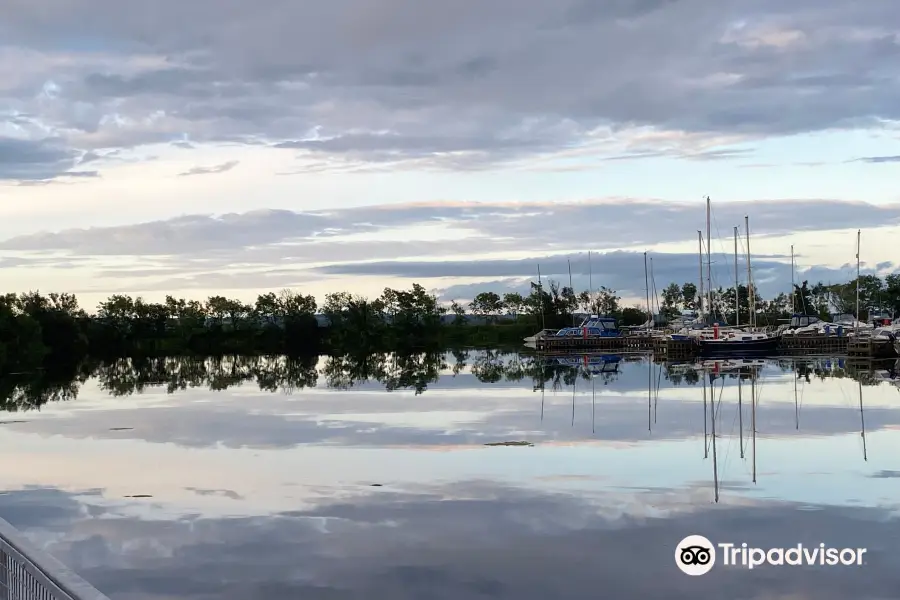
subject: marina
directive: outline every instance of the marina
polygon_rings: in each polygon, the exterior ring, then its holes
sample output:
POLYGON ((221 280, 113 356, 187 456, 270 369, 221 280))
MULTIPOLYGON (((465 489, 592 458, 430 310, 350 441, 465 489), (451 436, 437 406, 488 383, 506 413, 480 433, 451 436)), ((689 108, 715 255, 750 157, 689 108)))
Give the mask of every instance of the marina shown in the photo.
MULTIPOLYGON (((647 320, 644 325, 621 327, 611 315, 588 314, 578 326, 565 327, 556 331, 545 327, 536 334, 525 338, 526 345, 542 353, 590 351, 601 352, 648 352, 669 360, 682 360, 697 357, 757 357, 839 355, 861 360, 891 359, 900 356, 900 327, 889 314, 861 308, 860 297, 861 262, 860 257, 861 230, 856 233, 855 315, 845 311, 830 316, 832 323, 825 320, 807 305, 803 290, 794 281, 794 249, 791 245, 791 295, 785 298, 793 313, 779 325, 760 326, 751 260, 749 215, 744 217, 743 240, 738 226, 734 226, 733 303, 728 309, 720 288, 714 292, 711 252, 711 199, 706 197, 706 236, 698 229, 699 276, 692 301, 697 310, 687 322, 684 313, 673 324, 660 326, 651 301, 651 294, 659 300, 648 266, 648 255, 644 252, 645 307, 637 306, 637 310, 646 310, 647 320), (739 239, 744 244, 746 271, 746 306, 743 310, 739 264, 739 239), (860 320, 864 313, 869 314, 867 323, 860 320), (746 316, 746 324, 742 324, 742 309, 746 316)), ((542 293, 540 267, 538 267, 538 291, 542 293)), ((591 282, 588 297, 594 294, 591 282)), ((591 301, 591 309, 599 306, 591 301)), ((590 251, 588 257, 590 273, 590 251)))
MULTIPOLYGON (((830 335, 783 336, 756 337, 761 343, 728 350, 727 354, 738 356, 800 356, 839 355, 866 358, 876 360, 900 357, 900 341, 886 337, 853 337, 830 335)), ((580 336, 567 336, 545 335, 530 345, 539 353, 594 351, 648 352, 665 357, 675 357, 679 360, 688 357, 711 355, 716 352, 704 352, 703 347, 697 340, 689 336, 681 336, 661 330, 658 335, 580 336)))

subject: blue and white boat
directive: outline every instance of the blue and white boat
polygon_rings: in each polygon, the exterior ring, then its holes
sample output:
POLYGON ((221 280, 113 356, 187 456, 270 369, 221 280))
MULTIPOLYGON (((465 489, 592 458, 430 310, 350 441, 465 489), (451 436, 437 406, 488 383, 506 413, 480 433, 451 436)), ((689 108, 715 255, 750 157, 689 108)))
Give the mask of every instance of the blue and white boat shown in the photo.
POLYGON ((597 354, 595 355, 585 354, 583 355, 575 355, 550 357, 548 361, 551 364, 565 366, 571 368, 582 368, 590 372, 606 372, 616 370, 623 357, 617 354, 597 354))
POLYGON ((578 327, 569 327, 561 329, 552 337, 557 338, 561 337, 602 338, 621 337, 622 333, 619 329, 615 318, 611 317, 603 317, 596 315, 589 315, 578 327))

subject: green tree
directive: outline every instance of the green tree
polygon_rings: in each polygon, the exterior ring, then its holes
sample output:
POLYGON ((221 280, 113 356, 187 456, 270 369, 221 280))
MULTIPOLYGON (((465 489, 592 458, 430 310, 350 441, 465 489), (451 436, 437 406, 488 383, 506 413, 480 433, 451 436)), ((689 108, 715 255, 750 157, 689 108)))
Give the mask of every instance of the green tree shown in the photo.
POLYGON ((521 294, 517 292, 510 292, 503 295, 503 305, 510 315, 511 313, 518 321, 518 316, 522 311, 525 305, 525 300, 521 294))
POLYGON ((496 316, 503 310, 503 302, 499 295, 493 292, 481 292, 471 301, 469 306, 473 314, 486 318, 488 322, 492 322, 496 320, 496 316))
POLYGON ((457 326, 463 326, 466 321, 466 308, 455 300, 453 300, 451 304, 451 311, 455 317, 453 323, 457 326))
POLYGON ((637 326, 644 325, 648 319, 646 309, 640 306, 636 306, 632 307, 627 307, 622 310, 619 320, 621 326, 637 326))
POLYGON ((682 305, 685 310, 694 311, 699 310, 699 299, 697 286, 693 283, 688 282, 681 285, 682 299, 682 305))
POLYGON ((679 315, 683 304, 683 296, 681 287, 675 283, 670 283, 662 292, 662 298, 661 313, 667 320, 671 320, 679 315))
POLYGON ((622 298, 617 295, 616 291, 602 285, 598 290, 595 302, 595 305, 598 313, 602 315, 612 315, 619 312, 619 302, 622 298))

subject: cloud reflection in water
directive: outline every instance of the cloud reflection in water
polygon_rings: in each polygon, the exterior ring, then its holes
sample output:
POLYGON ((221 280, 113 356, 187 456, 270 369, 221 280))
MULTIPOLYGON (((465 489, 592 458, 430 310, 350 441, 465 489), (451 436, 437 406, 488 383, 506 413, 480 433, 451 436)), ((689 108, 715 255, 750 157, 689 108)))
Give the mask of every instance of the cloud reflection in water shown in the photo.
POLYGON ((265 393, 248 384, 216 393, 192 382, 171 395, 154 386, 139 394, 109 397, 104 390, 129 391, 149 378, 166 385, 185 365, 157 366, 151 377, 138 369, 87 380, 70 402, 45 403, 40 411, 6 416, 0 438, 18 457, 1 467, 7 493, 0 496, 0 513, 115 599, 308 597, 313 598, 578 598, 591 596, 670 598, 738 597, 887 598, 898 586, 896 500, 900 495, 895 461, 900 421, 896 386, 878 385, 867 372, 863 395, 868 460, 863 460, 857 383, 836 364, 819 364, 808 381, 801 368, 795 405, 793 364, 768 365, 760 372, 757 436, 758 484, 750 480, 749 393, 744 389, 742 416, 737 410, 736 377, 712 394, 718 404, 716 427, 721 503, 713 504, 711 459, 704 459, 704 409, 698 373, 649 370, 647 362, 621 361, 614 375, 576 379, 571 372, 547 373, 526 358, 472 353, 462 368, 453 356, 418 359, 418 368, 394 376, 394 393, 347 373, 360 365, 317 365, 326 380, 343 382, 334 390, 320 379, 290 395, 265 393), (716 569, 705 578, 689 579, 674 569, 673 546, 688 533, 701 533, 711 539, 774 546, 802 543, 869 547, 868 564, 857 570, 766 569, 747 573, 716 569), (489 448, 484 443, 521 439, 536 443, 528 448, 489 448), (123 495, 151 494, 149 499, 123 499, 123 495))

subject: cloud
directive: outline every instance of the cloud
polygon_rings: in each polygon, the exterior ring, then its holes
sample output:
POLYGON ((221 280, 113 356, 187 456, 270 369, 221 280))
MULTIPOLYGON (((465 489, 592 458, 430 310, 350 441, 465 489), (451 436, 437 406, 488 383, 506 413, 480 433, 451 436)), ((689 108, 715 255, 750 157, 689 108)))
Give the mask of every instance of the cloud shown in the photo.
POLYGON ((900 478, 900 471, 890 470, 881 470, 870 476, 877 479, 883 479, 900 478))
POLYGON ((79 153, 66 147, 60 140, 47 138, 34 140, 10 138, 0 136, 0 181, 5 180, 44 181, 64 174, 70 177, 89 176, 82 173, 67 172, 75 166, 77 157, 79 153))
MULTIPOLYGON (((0 242, 0 251, 14 254, 19 261, 80 262, 94 270, 89 291, 99 284, 123 293, 137 285, 142 292, 182 289, 278 289, 346 275, 435 279, 425 287, 443 289, 443 297, 468 298, 478 285, 497 291, 526 291, 539 263, 544 276, 568 283, 567 255, 571 260, 576 288, 588 289, 587 248, 593 249, 593 284, 615 288, 626 296, 644 296, 643 250, 660 244, 688 242, 706 217, 701 203, 679 203, 634 199, 611 199, 586 202, 531 203, 416 203, 313 211, 265 210, 219 215, 191 215, 125 226, 84 228, 24 235, 0 242), (482 283, 452 281, 448 278, 480 278, 482 283)), ((713 279, 716 286, 730 287, 733 280, 731 229, 749 213, 752 233, 757 240, 805 232, 891 226, 900 220, 900 205, 873 205, 860 202, 775 200, 744 203, 713 204, 713 279)), ((694 281, 697 276, 697 256, 690 251, 650 252, 657 290, 672 282, 694 281)), ((790 281, 789 256, 754 252, 754 280, 765 295, 787 290, 790 281)), ((799 267, 799 278, 826 282, 844 281, 851 276, 845 267, 799 267)), ((880 254, 863 272, 889 272, 895 265, 880 254)), ((745 271, 741 239, 741 280, 745 271)))
POLYGON ((857 159, 857 161, 875 164, 890 163, 900 162, 900 155, 896 155, 894 156, 881 156, 865 157, 857 159))
POLYGON ((372 488, 343 493, 293 510, 264 515, 194 516, 180 520, 156 511, 136 516, 102 502, 94 489, 72 494, 44 488, 16 491, 0 498, 0 508, 11 510, 13 523, 109 597, 257 600, 279 596, 340 600, 363 596, 404 600, 426 596, 472 600, 489 596, 524 600, 588 597, 600 587, 613 597, 713 599, 726 585, 739 597, 843 599, 849 597, 890 597, 898 584, 891 542, 898 534, 898 521, 884 508, 807 505, 765 499, 712 508, 701 490, 611 490, 570 493, 527 489, 488 481, 471 480, 398 489, 372 488), (805 567, 769 569, 764 577, 718 566, 699 584, 675 570, 671 550, 686 532, 698 531, 714 541, 744 542, 759 548, 825 545, 867 549, 865 568, 822 570, 812 578, 805 567))
MULTIPOLYGON (((571 263, 573 285, 577 290, 596 289, 601 285, 617 291, 620 296, 644 298, 645 288, 643 252, 614 251, 594 254, 590 263, 585 253, 569 257, 556 255, 533 256, 526 259, 463 261, 390 261, 318 266, 317 271, 333 275, 374 275, 398 277, 420 280, 437 277, 454 278, 480 278, 480 282, 452 285, 441 290, 440 297, 445 300, 473 298, 478 292, 491 291, 502 294, 509 292, 529 293, 531 282, 537 282, 537 269, 539 265, 545 286, 552 280, 561 285, 569 285, 568 267, 571 263)), ((652 260, 651 296, 654 285, 659 294, 670 283, 698 283, 698 254, 654 253, 649 256, 652 260)), ((764 297, 772 297, 787 290, 791 277, 789 256, 757 256, 753 258, 753 282, 764 297)), ((831 283, 847 281, 847 268, 812 267, 796 271, 798 285, 802 281, 831 283)), ((734 285, 733 256, 712 253, 712 286, 727 288, 734 285)), ((890 272, 894 265, 890 263, 880 269, 864 268, 861 273, 882 275, 885 271, 890 272)), ((746 261, 739 256, 740 284, 746 285, 746 261)))
POLYGON ((662 151, 680 156, 730 156, 735 144, 773 136, 856 127, 877 128, 900 118, 895 67, 900 51, 895 32, 884 25, 900 19, 896 3, 800 0, 789 5, 773 0, 720 2, 623 0, 604 4, 591 0, 500 0, 489 5, 471 0, 447 6, 396 0, 375 4, 362 0, 256 6, 237 3, 160 1, 151 9, 129 11, 113 0, 93 0, 78 6, 58 0, 37 0, 5 7, 0 33, 6 44, 0 101, 79 148, 125 147, 190 138, 196 144, 243 139, 286 145, 301 152, 344 157, 355 162, 422 161, 444 168, 470 168, 579 149, 617 155, 662 151))
MULTIPOLYGON (((519 249, 547 250, 565 245, 569 247, 615 248, 643 244, 648 245, 689 239, 705 220, 704 209, 697 203, 679 203, 625 198, 583 202, 527 203, 419 203, 356 207, 348 209, 295 212, 284 210, 264 210, 218 216, 189 215, 166 220, 116 227, 99 227, 20 236, 0 242, 0 250, 55 250, 94 255, 194 255, 199 251, 232 249, 243 254, 248 248, 292 242, 321 242, 342 235, 371 233, 415 226, 453 227, 459 234, 482 238, 488 249, 507 246, 506 240, 514 240, 519 249), (558 223, 560 235, 548 235, 547 223, 558 223)), ((753 236, 783 235, 791 232, 885 226, 900 222, 900 205, 874 205, 861 202, 830 200, 782 200, 713 204, 714 232, 730 239, 732 225, 741 225, 749 213, 753 236)), ((298 256, 308 258, 312 252, 327 260, 326 246, 304 253, 301 246, 298 256)), ((292 258, 294 248, 284 245, 279 251, 292 258)), ((471 247, 471 239, 460 240, 458 248, 471 247)))
POLYGON ((164 220, 117 227, 102 227, 66 230, 54 233, 41 233, 14 238, 0 244, 5 250, 60 250, 79 255, 119 255, 123 250, 134 256, 149 255, 191 254, 203 251, 219 251, 231 248, 241 248, 276 243, 296 237, 310 237, 323 232, 332 221, 324 215, 278 210, 264 210, 238 214, 227 214, 218 216, 190 215, 164 220), (98 236, 110 236, 106 241, 99 241, 98 236))
POLYGON ((179 174, 179 176, 186 176, 221 173, 229 171, 236 167, 239 163, 239 161, 229 161, 221 164, 209 167, 195 167, 185 172, 179 174))

